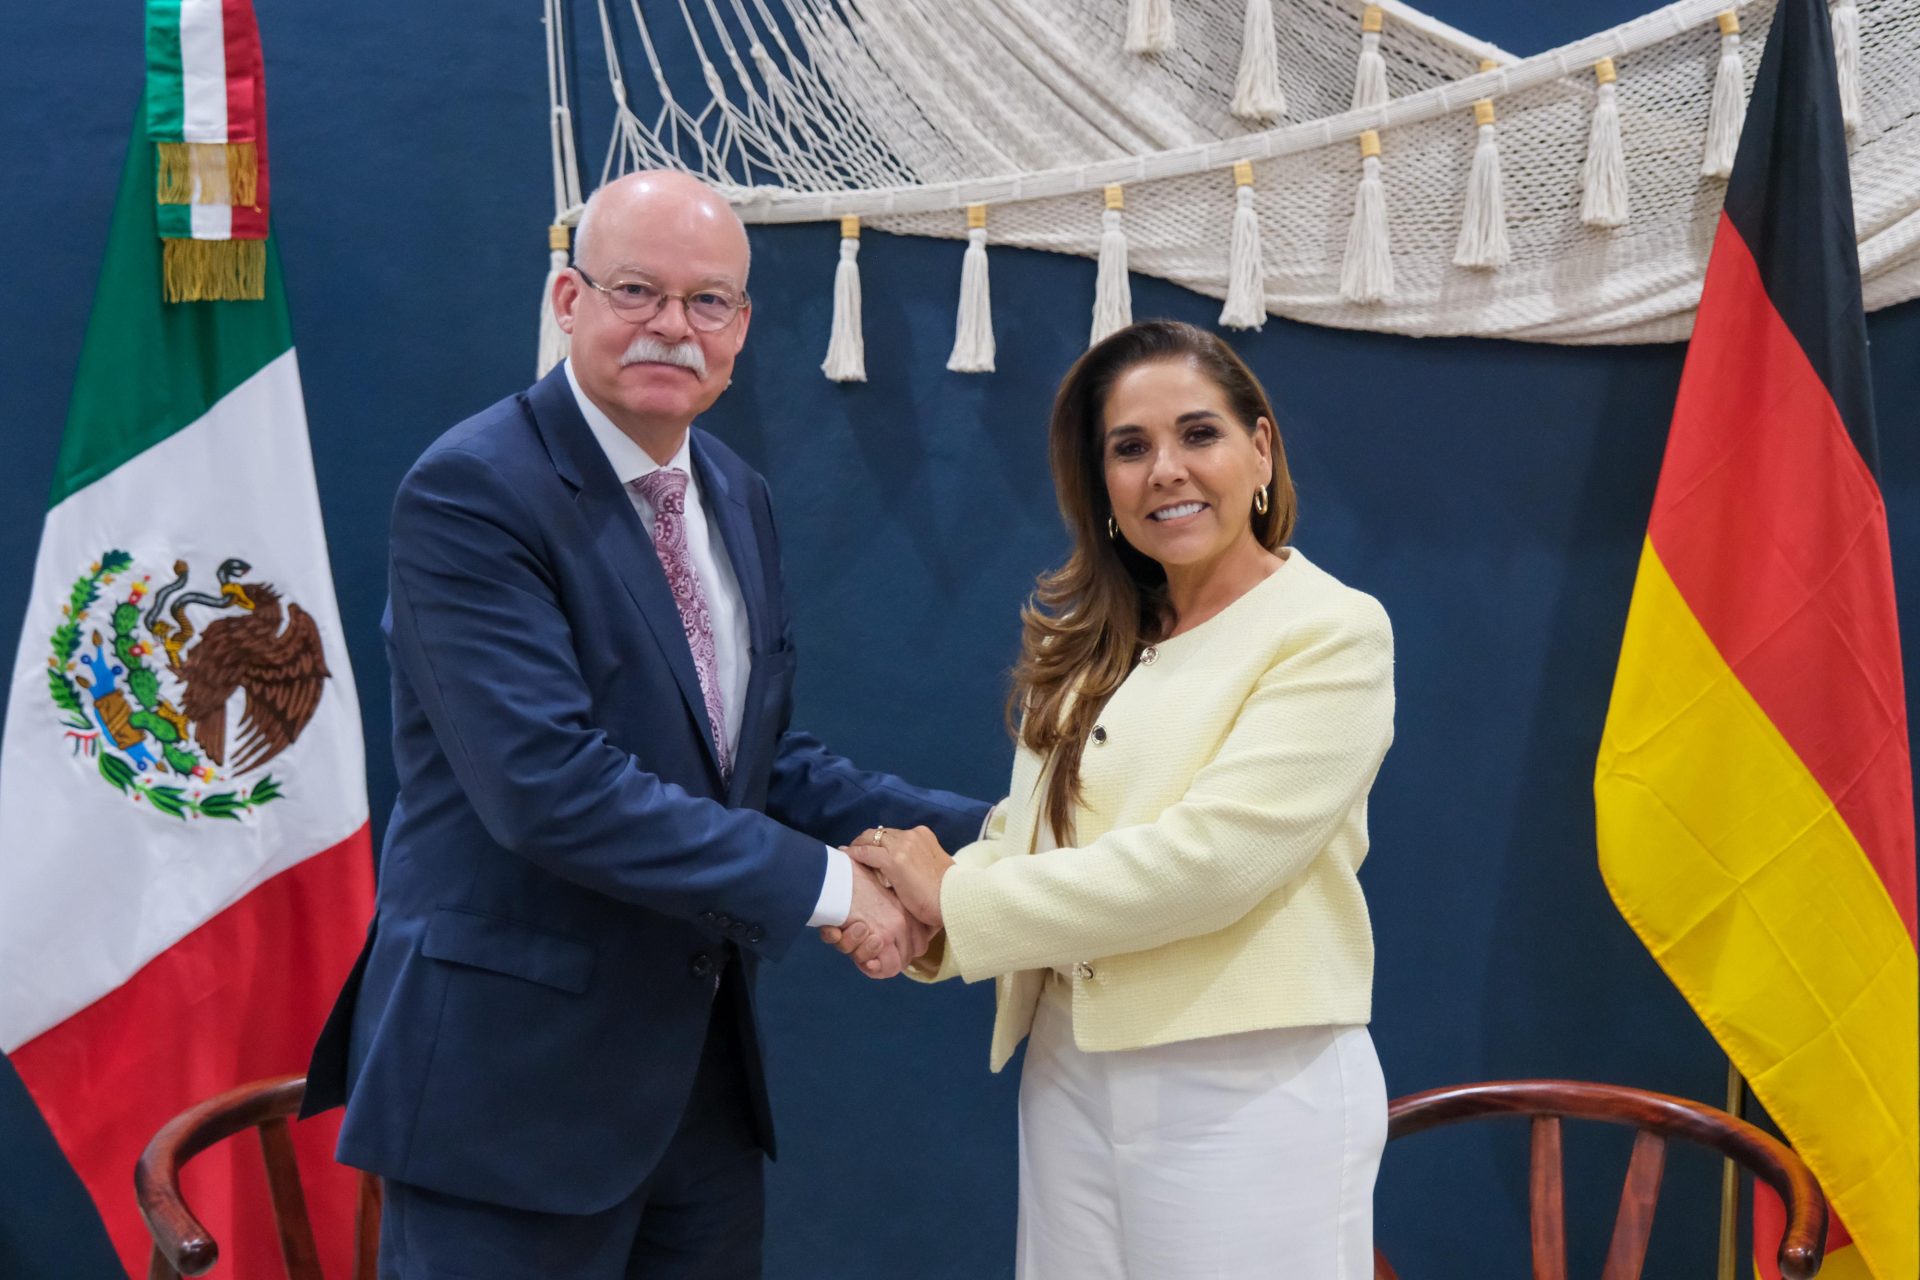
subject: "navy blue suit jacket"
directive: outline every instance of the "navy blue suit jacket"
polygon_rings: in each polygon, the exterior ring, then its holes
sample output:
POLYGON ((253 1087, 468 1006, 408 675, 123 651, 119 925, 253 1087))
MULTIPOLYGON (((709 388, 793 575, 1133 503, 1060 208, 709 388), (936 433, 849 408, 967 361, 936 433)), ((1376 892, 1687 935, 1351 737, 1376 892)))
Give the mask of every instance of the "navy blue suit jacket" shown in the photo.
MULTIPOLYGON (((693 431, 692 458, 751 620, 751 672, 731 783, 723 786, 698 678, 675 603, 645 529, 559 371, 454 428, 428 449, 402 482, 393 512, 386 633, 393 677, 394 749, 400 787, 381 855, 377 915, 365 950, 315 1050, 307 1112, 347 1103, 338 1154, 344 1163, 449 1194, 543 1212, 591 1213, 617 1204, 641 1184, 675 1131, 703 1046, 720 963, 737 961, 749 993, 758 959, 779 957, 804 931, 821 889, 829 842, 846 843, 867 825, 931 826, 949 848, 975 838, 986 806, 856 769, 789 725, 794 656, 766 483, 705 431, 693 431)), ((763 1146, 773 1144, 751 1015, 745 1018, 748 1076, 763 1146)))

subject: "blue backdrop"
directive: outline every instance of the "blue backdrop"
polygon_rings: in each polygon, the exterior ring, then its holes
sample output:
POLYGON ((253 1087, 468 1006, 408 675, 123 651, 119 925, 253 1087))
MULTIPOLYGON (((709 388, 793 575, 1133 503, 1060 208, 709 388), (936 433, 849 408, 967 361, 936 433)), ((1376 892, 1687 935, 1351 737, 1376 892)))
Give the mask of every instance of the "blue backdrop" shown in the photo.
MULTIPOLYGON (((1595 868, 1589 778, 1683 351, 1677 347, 1582 349, 1349 334, 1276 321, 1232 340, 1272 390, 1303 503, 1298 541, 1320 564, 1384 601, 1398 634, 1399 734, 1373 797, 1374 851, 1363 873, 1379 939, 1375 1032, 1392 1094, 1477 1078, 1568 1074, 1717 1099, 1725 1060, 1611 908, 1595 868)), ((992 264, 1000 372, 981 378, 945 373, 962 245, 869 234, 863 246, 869 384, 842 388, 821 378, 838 232, 808 226, 754 230, 754 327, 733 388, 706 423, 769 475, 780 516, 797 621, 800 721, 861 762, 996 797, 1011 756, 1000 714, 1020 599, 1064 547, 1045 468, 1043 425, 1053 384, 1084 345, 1095 275, 1090 261, 995 249, 992 264)), ((334 568, 363 703, 376 828, 394 793, 380 618, 388 503, 406 465, 445 426, 529 382, 549 208, 542 28, 534 0, 409 3, 258 1, 270 86, 275 226, 291 298, 334 568)), ((764 1001, 785 1156, 770 1174, 770 1280, 899 1275, 977 1279, 1012 1274, 1015 1073, 987 1074, 988 991, 866 984, 829 952, 805 949, 768 974, 764 1001)), ((11 246, 0 303, 0 414, 9 447, 0 480, 0 618, 15 634, 142 67, 138 7, 86 3, 33 8, 0 59, 0 244, 11 246)), ((1410 1278, 1525 1274, 1524 1128, 1428 1134, 1390 1149, 1379 1190, 1379 1236, 1410 1278)), ((1887 494, 1908 637, 1920 593, 1920 306, 1871 318, 1887 494)), ((1436 16, 1525 55, 1632 17, 1653 0, 1543 6, 1512 0, 1431 0, 1436 16)), ((1701 1273, 1712 1259, 1717 1172, 1704 1157, 1675 1157, 1649 1274, 1701 1273)), ((1577 1130, 1570 1139, 1570 1225, 1576 1270, 1597 1271, 1628 1147, 1619 1136, 1577 1130)), ((608 115, 591 7, 575 4, 585 156, 600 156, 608 115)), ((1136 276, 1134 312, 1212 323, 1218 303, 1136 276)))

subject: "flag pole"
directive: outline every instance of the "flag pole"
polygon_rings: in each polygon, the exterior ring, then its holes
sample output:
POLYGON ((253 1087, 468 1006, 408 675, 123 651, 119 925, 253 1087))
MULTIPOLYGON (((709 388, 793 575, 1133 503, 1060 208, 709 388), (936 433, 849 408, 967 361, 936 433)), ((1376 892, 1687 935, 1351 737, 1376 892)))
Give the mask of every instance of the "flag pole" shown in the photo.
MULTIPOLYGON (((1723 1162, 1717 1280, 1735 1280, 1737 1263, 1736 1254, 1736 1240, 1740 1190, 1740 1168, 1733 1159, 1729 1158, 1723 1162)), ((1737 1119, 1742 1117, 1746 1089, 1745 1082, 1738 1069, 1729 1058, 1727 1070, 1726 1112, 1737 1119)))

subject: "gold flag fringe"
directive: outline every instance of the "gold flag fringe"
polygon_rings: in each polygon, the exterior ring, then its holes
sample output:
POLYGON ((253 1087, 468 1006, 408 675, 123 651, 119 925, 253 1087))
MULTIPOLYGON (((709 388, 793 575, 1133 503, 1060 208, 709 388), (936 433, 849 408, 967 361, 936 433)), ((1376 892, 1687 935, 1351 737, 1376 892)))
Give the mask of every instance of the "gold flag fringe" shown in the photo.
POLYGON ((257 201, 258 150, 255 142, 217 143, 156 142, 158 162, 158 204, 224 204, 251 208, 257 201))
POLYGON ((216 240, 164 239, 163 244, 163 271, 166 301, 175 302, 234 300, 261 300, 264 296, 266 257, 264 240, 216 240))

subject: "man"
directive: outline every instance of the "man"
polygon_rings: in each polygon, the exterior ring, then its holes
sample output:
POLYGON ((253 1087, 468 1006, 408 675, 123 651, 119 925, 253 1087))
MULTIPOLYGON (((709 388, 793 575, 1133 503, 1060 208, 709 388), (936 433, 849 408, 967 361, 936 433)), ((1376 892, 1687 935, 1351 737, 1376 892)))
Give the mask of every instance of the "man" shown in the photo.
POLYGON ((380 1271, 386 1280, 758 1276, 764 1158, 774 1146, 752 1004, 754 970, 811 928, 857 923, 884 942, 858 957, 873 976, 892 975, 926 940, 877 880, 834 847, 870 825, 929 826, 950 846, 978 833, 986 806, 855 769, 788 725, 794 662, 767 485, 731 452, 691 423, 722 393, 749 326, 747 234, 720 196, 684 174, 629 175, 596 193, 581 218, 574 269, 560 275, 552 301, 572 356, 537 385, 457 426, 429 448, 403 481, 393 510, 387 619, 400 790, 383 849, 376 920, 365 951, 314 1054, 308 1110, 347 1103, 338 1156, 387 1180, 380 1271))

